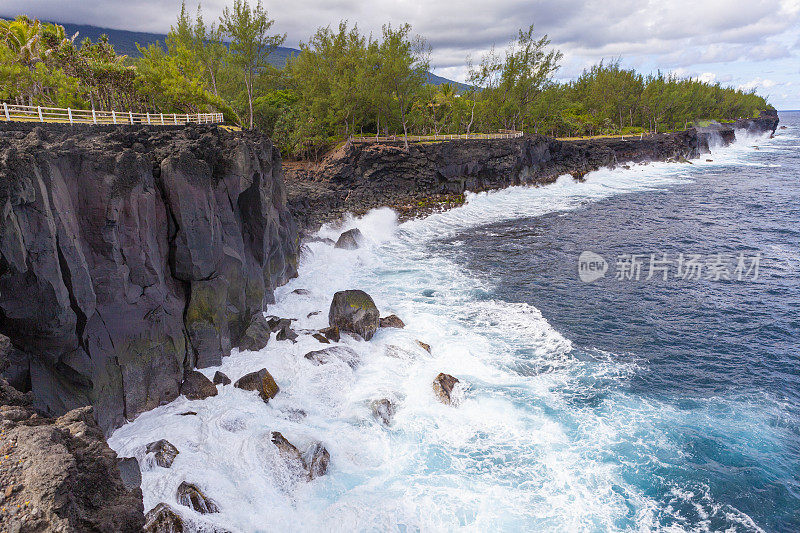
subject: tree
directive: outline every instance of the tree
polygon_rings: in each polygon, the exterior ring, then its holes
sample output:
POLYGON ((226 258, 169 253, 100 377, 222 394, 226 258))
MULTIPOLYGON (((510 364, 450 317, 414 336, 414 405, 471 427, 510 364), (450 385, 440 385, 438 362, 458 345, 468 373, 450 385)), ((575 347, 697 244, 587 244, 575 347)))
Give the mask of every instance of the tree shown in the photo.
POLYGON ((500 57, 493 48, 490 53, 484 56, 477 67, 470 66, 470 83, 482 88, 481 96, 497 113, 503 128, 508 129, 516 128, 523 129, 525 117, 529 115, 530 107, 533 101, 551 81, 553 73, 559 68, 559 62, 562 57, 560 50, 548 49, 550 42, 547 34, 538 39, 534 39, 534 28, 532 24, 527 30, 519 30, 517 38, 506 51, 504 59, 500 57))
POLYGON ((230 52, 232 56, 232 61, 244 72, 244 82, 247 94, 249 110, 249 127, 253 128, 253 102, 254 98, 253 89, 255 79, 264 68, 268 67, 268 59, 272 52, 285 41, 286 35, 272 35, 268 33, 275 20, 270 19, 260 0, 253 9, 246 0, 234 0, 233 9, 226 7, 220 20, 220 26, 224 35, 230 39, 230 52))
POLYGON ((167 37, 167 46, 171 53, 182 56, 184 70, 199 70, 206 79, 207 88, 216 96, 220 95, 218 82, 221 71, 226 67, 228 56, 228 50, 222 39, 222 28, 214 23, 208 28, 204 21, 200 5, 198 5, 194 22, 190 19, 184 2, 181 7, 176 26, 172 27, 167 37))
POLYGON ((341 21, 336 32, 329 27, 319 28, 308 42, 300 44, 301 53, 289 61, 288 70, 293 87, 302 100, 305 113, 320 126, 320 131, 333 136, 338 130, 347 136, 355 132, 357 125, 362 124, 369 98, 368 81, 366 77, 368 48, 366 38, 360 35, 356 26, 349 30, 346 21, 341 21))
POLYGON ((411 25, 405 24, 395 30, 389 25, 383 25, 382 40, 378 48, 379 60, 376 79, 378 86, 393 96, 395 110, 399 113, 404 135, 404 146, 408 149, 408 114, 414 103, 414 98, 426 82, 429 63, 426 44, 420 37, 410 38, 411 25))

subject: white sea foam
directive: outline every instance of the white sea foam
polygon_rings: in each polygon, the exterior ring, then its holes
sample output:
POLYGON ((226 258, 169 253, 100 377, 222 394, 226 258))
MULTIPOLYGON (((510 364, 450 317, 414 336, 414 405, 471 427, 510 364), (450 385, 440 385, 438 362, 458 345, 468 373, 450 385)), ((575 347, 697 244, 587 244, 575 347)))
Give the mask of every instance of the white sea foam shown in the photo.
MULTIPOLYGON (((277 301, 267 312, 293 319, 296 331, 327 327, 327 311, 334 291, 359 287, 372 295, 383 314, 396 313, 406 322, 406 329, 381 329, 369 343, 344 337, 341 343, 355 350, 361 363, 354 369, 342 361, 316 367, 302 355, 325 346, 306 334, 295 343, 273 339, 259 352, 234 352, 220 367, 202 370, 209 378, 218 369, 233 379, 266 366, 282 390, 268 405, 253 394, 224 385, 217 396, 199 402, 181 398, 145 414, 116 431, 108 443, 122 456, 137 456, 143 468, 142 485, 146 510, 163 501, 176 508, 197 530, 270 531, 498 530, 604 530, 658 527, 659 504, 622 477, 619 465, 604 458, 623 443, 647 437, 655 462, 662 454, 678 453, 654 424, 672 415, 656 405, 616 405, 615 411, 599 413, 576 404, 575 397, 594 393, 585 380, 624 381, 636 367, 602 355, 576 359, 571 342, 553 329, 536 308, 487 299, 491 288, 444 257, 430 252, 428 242, 498 221, 574 209, 610 196, 689 183, 696 171, 740 161, 753 147, 741 142, 693 165, 656 163, 590 173, 583 184, 565 177, 546 187, 514 187, 492 193, 468 194, 465 206, 399 225, 395 214, 386 208, 321 229, 320 235, 335 239, 341 231, 358 226, 368 241, 360 250, 339 250, 321 242, 309 243, 297 278, 276 291, 277 301), (330 450, 330 473, 311 482, 298 481, 280 460, 269 432, 279 431, 302 450, 319 440, 330 450), (184 479, 197 484, 222 508, 219 514, 201 516, 177 504, 174 491, 184 479), (464 401, 456 408, 437 403, 430 384, 439 371, 457 376, 467 387, 464 401), (170 469, 159 468, 143 453, 146 444, 165 437, 181 451, 170 469), (370 414, 369 401, 388 397, 399 406, 393 425, 385 429, 370 414), (417 339, 433 346, 431 355, 418 346, 417 339), (294 294, 296 288, 308 289, 310 294, 294 294)), ((693 498, 677 491, 675 498, 693 498)))

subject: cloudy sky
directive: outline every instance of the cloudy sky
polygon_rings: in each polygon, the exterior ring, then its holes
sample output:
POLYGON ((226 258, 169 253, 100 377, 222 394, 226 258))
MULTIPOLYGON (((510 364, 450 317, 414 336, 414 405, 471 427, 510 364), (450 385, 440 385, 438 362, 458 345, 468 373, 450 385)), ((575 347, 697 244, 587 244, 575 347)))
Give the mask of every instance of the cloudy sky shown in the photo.
MULTIPOLYGON (((779 109, 800 109, 800 0, 367 0, 294 0, 290 2, 267 0, 263 3, 275 22, 274 30, 287 34, 286 45, 294 47, 306 40, 316 27, 348 20, 366 31, 379 31, 382 24, 408 22, 428 41, 432 49, 431 61, 437 74, 461 81, 465 80, 467 56, 477 59, 492 47, 503 48, 515 35, 517 30, 534 23, 538 32, 550 34, 553 44, 565 53, 559 78, 568 79, 576 76, 586 67, 602 59, 621 58, 625 65, 647 72, 658 69, 747 89, 754 88, 779 109)), ((139 31, 166 32, 175 18, 181 0, 0 0, 0 16, 12 16, 23 13, 44 19, 139 31)), ((203 0, 206 21, 219 14, 229 0, 203 0)))

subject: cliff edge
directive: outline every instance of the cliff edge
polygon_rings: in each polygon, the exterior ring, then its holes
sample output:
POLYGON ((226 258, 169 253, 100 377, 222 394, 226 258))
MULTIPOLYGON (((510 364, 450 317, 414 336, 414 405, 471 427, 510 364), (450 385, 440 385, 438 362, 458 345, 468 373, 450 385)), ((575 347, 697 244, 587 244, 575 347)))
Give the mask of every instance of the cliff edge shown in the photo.
POLYGON ((227 132, 211 126, 176 128, 42 126, 4 123, 0 137, 0 333, 11 339, 0 368, 10 383, 22 391, 33 391, 34 408, 47 415, 58 416, 78 407, 93 406, 100 427, 107 433, 140 413, 177 398, 185 371, 217 364, 238 343, 252 316, 273 301, 273 289, 296 274, 298 239, 293 219, 286 209, 280 155, 268 139, 253 132, 227 132))
POLYGON ((586 173, 605 167, 652 161, 684 161, 709 152, 709 142, 725 144, 735 141, 735 130, 744 130, 752 134, 774 133, 778 123, 777 112, 768 109, 758 118, 671 133, 625 138, 604 138, 564 141, 540 135, 527 135, 523 138, 495 140, 458 140, 430 143, 414 143, 406 150, 401 143, 350 143, 333 152, 317 164, 289 163, 286 178, 289 206, 301 226, 312 229, 325 222, 332 222, 348 212, 359 214, 380 206, 392 206, 405 218, 425 214, 442 206, 449 207, 463 200, 463 192, 475 192, 517 185, 550 183, 567 173, 580 180, 586 173))

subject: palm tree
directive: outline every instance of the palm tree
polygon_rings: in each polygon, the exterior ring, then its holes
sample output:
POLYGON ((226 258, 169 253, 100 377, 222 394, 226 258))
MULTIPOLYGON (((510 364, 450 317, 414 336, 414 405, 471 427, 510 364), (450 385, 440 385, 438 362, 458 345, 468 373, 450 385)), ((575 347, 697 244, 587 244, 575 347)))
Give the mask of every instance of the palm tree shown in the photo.
POLYGON ((11 21, 0 21, 0 37, 11 50, 17 55, 16 61, 29 67, 30 68, 42 59, 41 40, 41 23, 37 20, 33 21, 23 16, 11 21))

